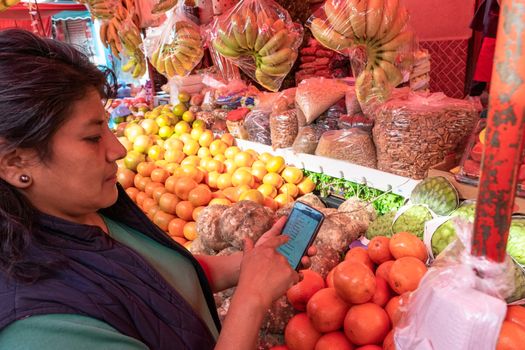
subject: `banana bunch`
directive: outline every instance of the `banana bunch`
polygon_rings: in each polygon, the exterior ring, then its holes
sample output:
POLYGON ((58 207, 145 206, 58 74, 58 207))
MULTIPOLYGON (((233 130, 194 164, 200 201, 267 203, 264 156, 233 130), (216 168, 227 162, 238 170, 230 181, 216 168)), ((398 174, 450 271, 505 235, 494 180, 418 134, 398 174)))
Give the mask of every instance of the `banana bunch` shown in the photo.
POLYGON ((154 6, 152 9, 151 13, 154 14, 158 14, 163 13, 171 9, 178 4, 178 0, 159 0, 154 6))
POLYGON ((398 67, 402 64, 406 64, 411 57, 405 53, 412 50, 415 37, 413 32, 405 29, 409 16, 405 7, 400 4, 400 0, 327 0, 324 5, 326 20, 317 17, 311 21, 310 26, 313 35, 323 45, 334 50, 339 51, 358 46, 365 46, 367 54, 367 62, 365 68, 356 79, 357 94, 361 101, 365 101, 367 96, 373 94, 385 99, 388 94, 388 87, 394 87, 400 84, 404 78, 398 67))
POLYGON ((111 0, 84 0, 80 3, 84 3, 88 8, 93 18, 104 20, 109 20, 114 16, 116 8, 118 8, 118 2, 111 0))
POLYGON ((21 0, 0 0, 0 12, 2 12, 13 6, 17 5, 20 1, 21 0))
POLYGON ((170 78, 176 75, 181 76, 188 76, 194 68, 198 65, 204 55, 203 46, 203 41, 200 33, 196 27, 191 23, 186 21, 178 21, 175 24, 172 40, 168 40, 158 47, 153 53, 150 59, 151 64, 155 67, 158 72, 170 78))
POLYGON ((284 21, 275 14, 268 14, 264 11, 257 11, 245 5, 238 13, 234 13, 226 20, 217 22, 216 34, 212 42, 214 48, 223 56, 235 60, 251 59, 255 64, 255 78, 259 84, 272 91, 278 90, 283 79, 288 74, 297 58, 297 54, 293 47, 298 38, 298 34, 290 30, 284 21))
POLYGON ((147 65, 143 54, 141 50, 137 49, 133 55, 129 58, 127 63, 121 67, 124 72, 130 72, 133 78, 138 78, 142 76, 146 73, 146 69, 147 65))

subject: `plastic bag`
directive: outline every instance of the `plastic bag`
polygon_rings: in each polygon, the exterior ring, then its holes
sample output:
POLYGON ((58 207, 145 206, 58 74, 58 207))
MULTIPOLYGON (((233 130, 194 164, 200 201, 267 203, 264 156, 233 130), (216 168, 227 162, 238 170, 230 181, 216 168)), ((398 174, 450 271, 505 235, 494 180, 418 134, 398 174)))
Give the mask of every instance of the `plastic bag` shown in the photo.
POLYGON ((375 116, 375 124, 373 130, 374 142, 377 149, 378 169, 399 175, 417 179, 421 179, 425 177, 429 168, 443 160, 445 156, 455 150, 458 145, 473 129, 478 119, 478 114, 473 104, 468 101, 450 98, 441 93, 430 94, 418 93, 411 93, 405 98, 392 99, 380 106, 375 116))
POLYGON ((222 55, 234 63, 248 75, 268 90, 277 91, 294 64, 303 36, 303 26, 293 23, 288 12, 272 0, 241 0, 237 5, 216 20, 210 34, 211 45, 222 55))
POLYGON ((507 310, 504 299, 512 294, 514 288, 512 262, 508 259, 501 263, 494 263, 483 257, 476 257, 470 254, 473 228, 471 223, 457 221, 458 239, 437 258, 421 281, 417 290, 410 295, 408 304, 394 334, 396 349, 422 349, 443 350, 454 349, 491 350, 496 348, 500 327, 507 310))
POLYGON ((339 129, 345 129, 358 128, 371 134, 373 126, 373 121, 362 114, 351 115, 342 115, 338 120, 338 125, 339 129))
POLYGON ((321 137, 315 153, 317 155, 324 156, 330 158, 338 159, 350 162, 356 164, 372 168, 376 168, 376 154, 374 145, 369 134, 359 129, 353 128, 355 129, 338 130, 325 132, 321 137))
POLYGON ((347 90, 349 88, 347 84, 334 79, 316 78, 312 78, 303 81, 298 85, 295 97, 296 104, 301 110, 305 118, 305 123, 310 124, 317 118, 344 97, 347 90))
POLYGON ((270 120, 270 113, 263 110, 256 109, 249 113, 246 117, 245 121, 244 126, 248 134, 248 139, 252 141, 267 145, 271 145, 270 120))
POLYGON ((297 121, 296 110, 292 109, 281 113, 273 113, 270 117, 270 123, 271 143, 273 148, 284 148, 291 147, 298 133, 298 126, 297 121))
POLYGON ((162 34, 157 38, 146 42, 147 50, 151 64, 155 67, 157 71, 165 76, 169 79, 175 76, 188 76, 200 62, 204 54, 204 43, 198 26, 190 20, 184 12, 184 2, 181 2, 177 7, 174 14, 166 21, 162 27, 162 34))
POLYGON ((249 108, 240 108, 229 112, 226 119, 226 123, 229 133, 233 135, 236 138, 247 140, 249 136, 246 129, 244 125, 245 123, 245 118, 249 111, 249 108))
POLYGON ((383 102, 388 98, 391 90, 405 80, 404 73, 408 77, 412 64, 415 47, 415 35, 407 26, 409 17, 406 8, 397 0, 374 1, 356 0, 327 0, 321 8, 310 17, 307 24, 315 38, 323 45, 335 51, 344 52, 349 55, 353 72, 356 79, 357 95, 361 104, 368 104, 376 101, 383 102))
POLYGON ((293 144, 293 148, 294 152, 299 153, 314 154, 320 139, 322 133, 319 129, 312 126, 307 126, 300 128, 297 136, 293 144))
POLYGON ((140 28, 158 27, 158 26, 162 25, 167 18, 165 14, 154 14, 153 9, 156 5, 154 0, 137 0, 135 2, 136 6, 136 10, 140 20, 140 28))

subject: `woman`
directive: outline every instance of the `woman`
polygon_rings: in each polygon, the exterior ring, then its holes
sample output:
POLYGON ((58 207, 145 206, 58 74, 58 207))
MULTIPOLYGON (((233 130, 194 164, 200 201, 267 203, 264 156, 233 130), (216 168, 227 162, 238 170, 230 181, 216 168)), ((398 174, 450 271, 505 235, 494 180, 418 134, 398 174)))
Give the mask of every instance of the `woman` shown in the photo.
POLYGON ((85 56, 69 46, 18 30, 0 31, 0 232, 0 349, 250 349, 254 347, 263 317, 271 302, 283 294, 299 277, 275 249, 287 240, 279 234, 283 224, 282 219, 259 240, 256 246, 248 240, 243 253, 226 257, 193 257, 148 220, 116 183, 116 161, 125 155, 125 150, 108 128, 102 101, 112 92, 105 75, 90 63, 85 56), (237 289, 221 332, 212 293, 236 285, 237 289))

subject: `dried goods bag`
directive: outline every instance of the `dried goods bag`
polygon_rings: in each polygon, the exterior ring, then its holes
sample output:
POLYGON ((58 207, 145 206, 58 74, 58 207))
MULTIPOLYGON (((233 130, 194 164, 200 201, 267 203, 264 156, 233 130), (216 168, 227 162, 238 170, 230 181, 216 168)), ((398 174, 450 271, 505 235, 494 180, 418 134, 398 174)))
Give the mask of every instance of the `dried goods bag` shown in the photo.
POLYGON ((298 49, 302 42, 303 36, 303 26, 293 22, 288 12, 272 0, 241 0, 237 5, 216 19, 210 32, 211 45, 219 54, 232 62, 263 87, 271 91, 277 91, 293 66, 298 55, 298 49))
POLYGON ((301 128, 300 128, 297 136, 292 146, 294 151, 295 152, 299 153, 314 154, 318 144, 320 138, 322 133, 319 129, 312 126, 306 126, 301 128))
POLYGON ((349 87, 343 82, 334 79, 316 78, 310 78, 303 81, 298 85, 295 98, 296 98, 296 105, 301 109, 303 116, 304 114, 306 124, 310 124, 317 118, 344 97, 349 87))
POLYGON ((270 123, 271 143, 273 148, 284 148, 291 147, 298 133, 298 125, 297 121, 296 110, 292 109, 281 113, 273 113, 270 117, 270 123))
POLYGON ((323 134, 320 139, 315 154, 318 155, 350 162, 356 164, 372 168, 376 168, 376 152, 370 134, 360 129, 353 128, 351 129, 328 131, 323 134))
POLYGON ((422 93, 410 93, 407 98, 400 98, 392 99, 381 105, 375 114, 375 122, 373 130, 373 138, 377 149, 378 169, 388 172, 416 179, 421 179, 425 177, 429 168, 443 160, 447 154, 453 152, 465 137, 470 134, 478 119, 478 114, 474 104, 468 101, 450 98, 441 93, 428 94, 422 93))

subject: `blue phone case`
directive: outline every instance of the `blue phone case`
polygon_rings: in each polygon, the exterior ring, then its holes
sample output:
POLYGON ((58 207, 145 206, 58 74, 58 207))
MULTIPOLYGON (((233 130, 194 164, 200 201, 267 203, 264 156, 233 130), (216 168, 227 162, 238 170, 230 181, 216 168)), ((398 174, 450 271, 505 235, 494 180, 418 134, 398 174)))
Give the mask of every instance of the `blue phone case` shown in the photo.
POLYGON ((301 202, 296 202, 281 233, 290 237, 287 243, 277 248, 277 251, 286 257, 293 269, 297 269, 299 267, 301 259, 306 253, 307 249, 311 246, 324 219, 324 215, 319 211, 301 202))

